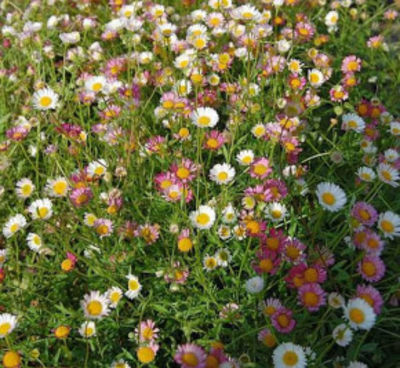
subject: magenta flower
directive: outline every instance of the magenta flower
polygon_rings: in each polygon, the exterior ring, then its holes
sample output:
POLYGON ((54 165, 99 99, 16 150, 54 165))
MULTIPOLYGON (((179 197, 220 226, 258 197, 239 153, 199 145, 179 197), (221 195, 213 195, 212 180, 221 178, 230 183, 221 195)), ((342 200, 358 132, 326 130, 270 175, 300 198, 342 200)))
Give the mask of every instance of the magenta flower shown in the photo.
POLYGON ((356 291, 356 297, 364 299, 374 310, 374 311, 377 315, 380 314, 382 307, 384 303, 383 299, 380 293, 377 289, 370 285, 358 285, 356 291))
POLYGON ((305 284, 298 289, 298 296, 300 304, 302 305, 311 312, 318 311, 320 307, 326 304, 326 294, 319 284, 316 283, 312 284, 305 284))
POLYGON ((272 316, 271 319, 272 325, 276 328, 278 332, 286 334, 291 332, 295 327, 296 325, 296 321, 292 318, 293 313, 291 310, 284 307, 280 307, 272 316))
POLYGON ((356 202, 351 211, 351 216, 353 216, 357 221, 366 226, 373 226, 376 221, 377 221, 378 217, 378 213, 373 206, 365 202, 356 202))
POLYGON ((385 273, 386 268, 384 263, 379 257, 371 255, 366 255, 358 264, 358 271, 364 280, 371 282, 376 282, 382 279, 385 273))
POLYGON ((93 194, 91 189, 88 187, 81 187, 83 188, 78 188, 73 190, 70 195, 70 199, 74 206, 76 207, 80 207, 85 205, 93 198, 93 194))
POLYGON ((267 177, 272 171, 269 161, 267 158, 262 157, 255 160, 254 161, 251 165, 250 170, 250 176, 254 178, 263 179, 267 177))

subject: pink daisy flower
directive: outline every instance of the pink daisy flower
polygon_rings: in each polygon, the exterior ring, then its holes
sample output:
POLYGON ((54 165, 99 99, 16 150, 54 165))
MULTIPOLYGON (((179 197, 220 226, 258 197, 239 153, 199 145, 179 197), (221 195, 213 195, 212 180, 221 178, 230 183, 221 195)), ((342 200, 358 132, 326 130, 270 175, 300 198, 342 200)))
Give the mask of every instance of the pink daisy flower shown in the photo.
POLYGON ((353 207, 351 211, 351 216, 355 218, 357 221, 366 226, 372 226, 377 221, 378 217, 378 213, 373 206, 365 202, 357 202, 353 207))
POLYGON ((75 207, 80 207, 85 205, 93 198, 93 194, 91 189, 88 187, 80 187, 82 188, 73 189, 70 195, 70 199, 71 201, 75 207))
POLYGON ((170 171, 174 173, 175 177, 179 180, 184 183, 190 182, 196 177, 198 170, 198 168, 196 164, 189 159, 187 158, 183 158, 180 163, 175 164, 171 164, 170 171))
POLYGON ((382 279, 385 273, 386 268, 384 263, 379 257, 371 255, 366 255, 358 264, 358 271, 363 279, 369 282, 376 282, 382 279))
POLYGON ((277 342, 274 336, 269 329, 262 329, 258 334, 258 340, 264 343, 266 346, 271 348, 275 346, 277 342))
POLYGON ((258 261, 255 261, 252 266, 255 271, 259 274, 267 273, 272 275, 276 273, 279 267, 281 260, 277 253, 273 251, 263 248, 265 249, 260 249, 257 253, 258 261))
POLYGON ((138 328, 135 329, 135 333, 139 341, 144 342, 150 342, 155 340, 158 338, 158 334, 159 330, 156 326, 154 321, 153 321, 149 319, 141 322, 138 328))
POLYGON ((385 244, 384 242, 379 235, 379 234, 373 231, 366 231, 366 236, 364 242, 361 244, 361 248, 364 249, 367 253, 372 255, 379 256, 383 250, 385 244))
POLYGON ((383 299, 380 293, 377 289, 370 285, 358 285, 356 291, 356 297, 364 299, 374 310, 374 311, 377 315, 380 314, 382 307, 384 303, 383 299))
POLYGON ((287 196, 288 192, 286 184, 281 180, 277 179, 268 179, 264 184, 264 189, 269 191, 271 193, 273 202, 274 201, 279 201, 287 196))
POLYGON ((292 317, 293 313, 291 310, 284 307, 280 307, 282 308, 277 309, 275 313, 272 315, 271 320, 272 324, 280 333, 284 333, 286 334, 291 332, 294 328, 296 324, 296 322, 292 317))
POLYGON ((344 74, 348 73, 352 73, 359 72, 361 69, 362 61, 354 55, 349 55, 343 59, 341 69, 344 74))
POLYGON ((217 130, 213 130, 205 134, 204 143, 203 147, 208 150, 215 151, 219 149, 226 141, 226 140, 223 134, 217 130))
POLYGON ((187 343, 189 344, 179 345, 174 357, 175 362, 179 364, 183 368, 205 368, 206 364, 206 359, 207 355, 202 348, 192 343, 187 343))
POLYGON ((288 261, 294 264, 297 264, 305 260, 306 255, 305 252, 306 246, 296 238, 287 238, 284 244, 283 253, 283 257, 288 261))
POLYGON ((276 252, 281 252, 287 239, 282 230, 278 230, 274 228, 271 228, 268 230, 268 234, 264 235, 261 239, 261 246, 266 249, 276 252))
POLYGON ((302 286, 298 289, 298 296, 300 304, 302 305, 311 312, 319 310, 321 306, 326 305, 326 294, 319 284, 315 283, 313 284, 306 284, 302 286))
POLYGON ((264 315, 269 316, 271 317, 278 309, 282 308, 282 305, 279 299, 275 298, 268 298, 262 303, 261 308, 262 311, 264 315))
POLYGON ((267 158, 262 157, 255 160, 254 161, 251 165, 250 170, 250 176, 254 178, 263 179, 267 177, 272 171, 272 170, 270 166, 269 161, 267 158))

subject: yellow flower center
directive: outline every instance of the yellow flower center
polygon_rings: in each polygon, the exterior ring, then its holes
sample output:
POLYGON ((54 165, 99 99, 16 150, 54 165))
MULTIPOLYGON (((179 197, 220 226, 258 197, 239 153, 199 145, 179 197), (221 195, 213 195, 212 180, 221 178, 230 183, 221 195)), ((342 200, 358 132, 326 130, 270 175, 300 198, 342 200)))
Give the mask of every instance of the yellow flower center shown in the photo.
POLYGON ((193 246, 193 244, 190 238, 183 238, 178 241, 178 249, 182 252, 187 252, 191 250, 193 246))
POLYGON ((95 174, 100 176, 101 175, 104 173, 104 168, 102 166, 98 166, 94 171, 95 174))
POLYGON ((0 325, 0 335, 4 336, 8 334, 11 329, 11 324, 7 322, 6 322, 0 325))
POLYGON ((283 356, 282 359, 284 363, 288 366, 294 366, 296 365, 298 361, 298 357, 296 353, 292 351, 286 351, 283 356))
POLYGON ((307 282, 314 283, 318 281, 318 273, 314 268, 310 268, 306 270, 304 274, 304 277, 307 282))
POLYGON ((203 213, 199 214, 196 218, 196 222, 201 225, 205 225, 209 223, 210 219, 209 215, 205 213, 203 213))
POLYGON ((101 225, 99 225, 96 229, 97 233, 100 235, 106 235, 108 233, 108 229, 107 225, 103 224, 101 225))
POLYGON ((90 315, 94 316, 98 316, 102 313, 103 309, 101 302, 100 302, 96 300, 92 300, 94 301, 90 301, 87 306, 87 311, 90 315))
POLYGON ((255 165, 253 170, 255 174, 260 176, 264 175, 267 171, 267 167, 265 165, 261 164, 257 164, 255 165))
POLYGON ((278 238, 267 238, 266 243, 268 248, 272 250, 277 250, 279 246, 279 242, 278 238))
POLYGON ((134 291, 138 290, 139 286, 139 284, 136 280, 132 279, 133 280, 129 280, 129 289, 133 291, 134 291))
POLYGON ((316 306, 318 303, 318 299, 319 301, 318 295, 317 295, 313 292, 306 292, 303 299, 305 304, 308 306, 316 306))
POLYGON ((218 142, 215 138, 211 138, 207 140, 207 146, 214 149, 218 147, 218 142))
POLYGON ((264 338, 264 340, 263 341, 266 346, 270 348, 274 347, 276 345, 276 341, 275 337, 271 334, 267 334, 264 338))
POLYGON ((277 320, 280 326, 285 328, 286 327, 289 325, 290 321, 288 317, 284 314, 282 314, 278 316, 277 320))
POLYGON ((362 208, 359 212, 360 217, 364 220, 370 220, 371 217, 368 211, 363 209, 362 208))
POLYGON ((228 178, 228 173, 224 172, 219 172, 217 178, 218 176, 219 181, 223 181, 222 182, 227 180, 228 178))
POLYGON ((198 364, 198 360, 197 356, 193 353, 184 353, 182 357, 182 362, 187 365, 191 367, 196 367, 198 364))
POLYGON ((322 199, 325 204, 332 206, 336 201, 335 196, 331 193, 327 192, 322 194, 322 199))
POLYGON ((64 194, 67 188, 67 183, 63 181, 59 181, 61 182, 57 182, 53 185, 53 189, 56 194, 60 195, 64 194))
POLYGON ((4 354, 3 359, 3 364, 5 368, 16 368, 20 366, 21 362, 21 358, 19 354, 17 352, 13 351, 8 351, 4 354))
POLYGON ((13 234, 14 233, 19 230, 19 224, 15 223, 11 225, 10 230, 13 234))
POLYGON ((101 90, 103 85, 101 84, 103 83, 97 82, 92 85, 92 90, 95 92, 97 92, 101 90))
POLYGON ((44 96, 40 98, 39 103, 42 107, 46 107, 50 106, 51 102, 52 104, 52 99, 48 96, 44 96))
POLYGON ((30 184, 26 184, 21 187, 21 191, 24 196, 29 196, 31 194, 32 190, 32 186, 30 184))
POLYGON ((362 264, 362 270, 366 275, 370 277, 375 275, 377 270, 376 271, 376 267, 374 263, 368 261, 364 261, 362 264))
POLYGON ((212 269, 216 267, 217 263, 215 259, 213 258, 208 258, 206 261, 206 267, 210 269, 212 269))
POLYGON ((54 333, 56 337, 61 339, 65 338, 69 335, 70 329, 69 327, 65 326, 61 326, 57 327, 54 333))
POLYGON ((143 346, 145 347, 140 347, 137 351, 137 357, 140 362, 145 364, 153 361, 155 357, 155 354, 153 350, 149 347, 143 346))
POLYGON ((310 81, 313 83, 318 83, 320 79, 318 74, 314 73, 310 75, 310 81))
POLYGON ((282 214, 281 210, 277 209, 273 210, 271 212, 272 217, 276 219, 280 218, 282 215, 282 214))
POLYGON ((381 227, 384 231, 388 233, 392 233, 394 231, 394 227, 393 223, 387 220, 382 220, 381 223, 381 227))
POLYGON ((71 270, 72 268, 72 261, 69 259, 65 259, 61 264, 61 266, 62 270, 67 272, 71 270))
POLYGON ((113 292, 112 294, 111 292, 110 298, 111 302, 115 304, 120 300, 121 296, 119 292, 113 292))
POLYGON ((300 254, 300 252, 296 247, 292 246, 288 246, 286 249, 286 254, 290 259, 294 260, 298 258, 300 254))
POLYGON ((189 177, 190 173, 191 172, 187 169, 188 168, 182 167, 178 169, 176 173, 179 178, 181 179, 185 179, 189 177))
POLYGON ((208 116, 200 116, 198 119, 198 121, 199 125, 204 126, 208 126, 210 124, 211 120, 208 116))
POLYGON ((357 308, 352 308, 350 311, 349 316, 352 322, 357 323, 355 324, 360 324, 364 322, 365 318, 364 312, 361 309, 357 308))
POLYGON ((273 261, 272 263, 271 259, 267 258, 268 259, 263 259, 259 262, 259 266, 262 271, 265 272, 270 272, 273 267, 273 261))
POLYGON ((38 213, 40 218, 42 218, 46 217, 46 216, 49 212, 48 208, 44 207, 42 207, 38 209, 38 213))

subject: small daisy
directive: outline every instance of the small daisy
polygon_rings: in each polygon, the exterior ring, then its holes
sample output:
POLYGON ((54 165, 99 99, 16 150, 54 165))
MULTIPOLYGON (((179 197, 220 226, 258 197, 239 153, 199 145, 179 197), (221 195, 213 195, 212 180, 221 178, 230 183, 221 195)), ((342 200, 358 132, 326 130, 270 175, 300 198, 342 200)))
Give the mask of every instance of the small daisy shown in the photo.
POLYGON ((254 160, 254 152, 251 150, 242 150, 237 154, 236 159, 239 163, 240 165, 244 166, 248 166, 252 164, 254 160))
POLYGON ((106 85, 106 78, 103 76, 93 76, 88 78, 85 82, 85 89, 90 92, 98 93, 103 91, 105 89, 106 85))
POLYGON ((393 136, 400 136, 400 122, 395 121, 390 123, 390 131, 393 136))
POLYGON ((138 277, 135 276, 131 274, 129 274, 125 277, 128 279, 128 291, 125 292, 125 294, 128 298, 132 300, 138 296, 142 288, 142 286, 139 282, 138 277))
POLYGON ((364 300, 360 298, 356 298, 349 301, 347 305, 344 309, 344 313, 345 317, 349 322, 351 327, 355 329, 359 329, 368 330, 374 325, 376 317, 372 307, 364 300))
POLYGON ((308 79, 311 85, 311 86, 316 87, 316 88, 321 86, 324 82, 324 77, 322 73, 322 72, 317 69, 313 69, 308 72, 308 79))
POLYGON ((0 249, 0 269, 6 261, 7 259, 7 249, 0 249))
POLYGON ((333 292, 328 295, 328 305, 335 309, 338 309, 344 306, 345 302, 345 300, 342 295, 339 294, 335 292, 333 292))
POLYGON ((103 159, 99 159, 90 163, 89 164, 87 168, 87 173, 92 177, 101 177, 105 175, 107 168, 107 164, 105 160, 103 159))
POLYGON ((223 249, 218 250, 215 255, 216 261, 217 259, 218 266, 225 267, 227 267, 230 262, 232 258, 232 256, 228 249, 227 248, 223 248, 223 249))
POLYGON ((222 164, 218 164, 214 165, 212 169, 210 171, 210 179, 218 184, 227 184, 232 181, 235 175, 235 169, 229 164, 226 163, 222 164))
POLYGON ((36 109, 40 110, 44 110, 55 109, 58 101, 58 96, 52 89, 48 88, 44 88, 35 92, 33 96, 33 104, 36 109))
POLYGON ((360 179, 361 180, 367 182, 371 182, 375 180, 376 176, 375 171, 368 167, 362 167, 358 169, 357 174, 357 175, 360 179))
POLYGON ((5 224, 2 231, 4 236, 7 238, 9 238, 13 235, 20 230, 21 230, 26 227, 27 223, 27 222, 24 216, 20 214, 17 214, 9 219, 5 224))
POLYGON ((107 299, 105 295, 100 294, 100 292, 96 291, 91 291, 90 294, 86 294, 81 302, 81 306, 84 312, 86 318, 91 319, 101 319, 109 314, 109 304, 107 299))
POLYGON ((380 214, 378 221, 378 228, 383 232, 384 236, 390 239, 393 239, 393 237, 399 237, 400 235, 400 216, 390 211, 386 211, 385 213, 380 214))
POLYGON ((15 328, 17 324, 17 317, 8 313, 2 313, 4 314, 0 314, 0 338, 3 338, 10 334, 15 328))
POLYGON ((111 368, 131 368, 131 367, 125 360, 121 359, 117 361, 115 361, 111 364, 111 368))
POLYGON ((31 196, 32 192, 34 191, 35 187, 31 180, 27 178, 23 178, 18 181, 16 185, 16 189, 15 190, 18 197, 21 198, 25 199, 31 196))
POLYGON ((256 276, 246 281, 245 285, 246 291, 252 294, 258 293, 262 291, 264 287, 264 282, 263 278, 259 276, 256 276))
POLYGON ((207 271, 211 271, 217 268, 218 266, 218 261, 216 257, 215 256, 211 256, 207 254, 206 254, 203 260, 203 269, 207 271))
POLYGON ((365 122, 361 117, 356 114, 352 113, 348 114, 343 115, 342 120, 342 129, 347 130, 352 130, 358 133, 362 133, 364 131, 365 127, 365 122))
POLYGON ((92 213, 85 213, 84 218, 84 224, 90 227, 93 227, 96 220, 98 219, 97 216, 92 213))
POLYGON ((96 336, 96 326, 94 322, 92 321, 87 321, 83 323, 82 324, 78 331, 81 336, 85 338, 89 338, 95 336, 96 336))
POLYGON ((100 237, 100 238, 107 237, 111 235, 113 231, 113 224, 111 220, 99 218, 100 219, 95 220, 93 227, 95 228, 96 232, 100 237))
POLYGON ((41 238, 38 234, 34 233, 29 233, 27 237, 27 242, 28 246, 31 250, 35 252, 40 253, 42 250, 43 243, 41 238))
POLYGON ((320 307, 326 304, 325 297, 326 294, 322 288, 316 283, 312 283, 310 284, 306 284, 301 286, 298 290, 298 294, 300 303, 311 312, 318 311, 320 307))
POLYGON ((149 319, 140 323, 139 328, 135 329, 135 333, 139 341, 144 342, 150 342, 155 340, 158 338, 158 334, 159 330, 156 326, 155 322, 149 319))
POLYGON ((353 333, 351 329, 345 324, 341 324, 337 326, 336 326, 332 333, 332 336, 335 342, 340 346, 344 347, 348 345, 349 345, 352 340, 353 336, 353 333))
POLYGON ((263 179, 265 179, 272 171, 269 160, 266 158, 262 157, 255 160, 254 161, 251 165, 250 170, 250 176, 254 178, 263 179))
POLYGON ((28 209, 31 215, 34 220, 38 219, 45 220, 51 218, 52 214, 53 214, 51 201, 47 198, 43 198, 45 199, 39 199, 32 202, 28 209))
POLYGON ((47 181, 46 190, 49 195, 55 197, 62 197, 66 196, 69 188, 69 185, 66 178, 60 177, 59 178, 53 179, 48 179, 47 181))
POLYGON ((378 256, 374 255, 365 255, 363 259, 358 263, 358 271, 361 275, 363 279, 369 282, 376 282, 382 279, 385 273, 386 268, 385 264, 378 256))
POLYGON ((287 214, 287 209, 285 205, 277 202, 273 202, 269 204, 268 204, 265 210, 266 215, 271 221, 275 223, 280 222, 284 219, 287 214))
POLYGON ((320 205, 327 210, 333 212, 339 211, 346 203, 346 195, 344 191, 340 187, 335 184, 327 182, 323 182, 318 184, 316 192, 320 205))
POLYGON ((123 295, 123 291, 118 287, 111 287, 107 292, 107 297, 109 301, 110 304, 109 305, 110 308, 116 308, 123 295))
POLYGON ((192 122, 195 125, 201 128, 213 127, 218 123, 219 119, 219 117, 217 111, 212 108, 206 107, 199 107, 193 112, 191 116, 192 122))
POLYGON ((214 209, 209 206, 205 205, 201 205, 199 209, 190 213, 190 219, 192 223, 193 226, 199 229, 210 229, 213 225, 215 221, 216 215, 214 209))
POLYGON ((182 368, 203 368, 205 367, 207 355, 202 348, 194 344, 186 344, 182 345, 179 345, 175 354, 174 359, 182 368))
POLYGON ((377 170, 378 176, 381 181, 390 185, 393 187, 398 187, 400 183, 396 182, 400 179, 399 171, 391 166, 391 165, 383 163, 380 163, 377 168, 377 170))
POLYGON ((274 350, 273 355, 274 368, 305 368, 307 364, 306 357, 303 348, 300 346, 289 342, 287 343, 282 343, 274 350))

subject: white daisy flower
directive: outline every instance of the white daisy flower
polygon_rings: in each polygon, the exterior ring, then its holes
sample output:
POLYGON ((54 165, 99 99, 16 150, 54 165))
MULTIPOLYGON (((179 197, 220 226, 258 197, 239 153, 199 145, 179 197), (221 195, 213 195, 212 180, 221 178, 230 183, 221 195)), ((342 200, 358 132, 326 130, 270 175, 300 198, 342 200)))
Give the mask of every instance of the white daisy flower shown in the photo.
POLYGON ((2 231, 3 231, 3 235, 7 238, 9 238, 17 232, 22 229, 27 225, 27 222, 24 216, 20 214, 17 214, 9 219, 5 224, 2 231))
POLYGON ((383 232, 384 236, 390 239, 392 239, 395 237, 399 237, 400 235, 400 216, 390 211, 386 211, 386 212, 380 214, 378 221, 378 228, 383 232))
POLYGON ((34 233, 29 233, 27 236, 27 243, 29 248, 33 251, 37 253, 40 253, 42 250, 43 243, 41 238, 38 234, 34 233))
POLYGON ((350 114, 344 114, 342 118, 342 129, 347 130, 352 130, 358 133, 362 133, 364 131, 365 127, 365 122, 361 117, 356 114, 352 113, 348 113, 350 114))
POLYGON ((388 149, 384 151, 384 155, 386 160, 391 163, 392 163, 397 160, 400 156, 399 154, 396 150, 392 149, 388 149))
POLYGON ((400 185, 396 182, 400 179, 399 171, 391 166, 391 165, 383 163, 380 163, 377 168, 378 178, 383 182, 392 186, 393 187, 397 187, 400 185))
POLYGON ((36 109, 40 110, 44 110, 55 109, 58 101, 58 96, 52 89, 48 88, 44 88, 35 92, 33 96, 33 104, 36 109))
POLYGON ((400 136, 400 122, 395 121, 390 123, 390 131, 392 135, 396 136, 400 136))
POLYGON ((347 305, 344 309, 344 315, 346 319, 349 323, 352 328, 357 329, 369 330, 373 326, 375 322, 376 316, 372 307, 363 299, 359 298, 356 298, 349 301, 347 305))
POLYGON ((306 357, 303 348, 300 346, 289 342, 287 343, 282 343, 276 348, 273 353, 273 362, 275 368, 305 368, 307 365, 306 357))
POLYGON ((357 170, 357 176, 363 181, 367 182, 371 182, 375 180, 376 176, 375 171, 368 167, 362 167, 357 170))
POLYGON ((233 207, 231 203, 229 203, 222 211, 222 218, 225 223, 232 223, 236 221, 237 216, 237 212, 235 208, 233 207))
POLYGON ((251 150, 242 150, 237 154, 236 159, 239 163, 239 164, 243 166, 247 166, 251 165, 254 160, 254 152, 251 150))
POLYGON ((89 338, 95 336, 96 336, 96 326, 94 322, 92 321, 85 321, 87 322, 83 322, 78 331, 81 336, 85 338, 89 338))
POLYGON ((46 190, 49 195, 55 197, 65 197, 67 194, 69 189, 69 185, 67 179, 62 177, 59 177, 55 179, 48 179, 47 181, 46 190))
POLYGON ((110 311, 109 310, 109 303, 106 296, 102 294, 98 291, 91 291, 90 294, 86 294, 81 302, 81 306, 84 312, 86 318, 91 319, 100 319, 108 315, 110 311))
POLYGON ((313 87, 317 87, 321 86, 324 82, 324 77, 322 73, 322 72, 317 69, 313 69, 308 72, 308 78, 309 82, 313 87))
POLYGON ((328 27, 336 27, 339 19, 339 15, 337 11, 331 11, 327 13, 325 17, 325 25, 328 27))
POLYGON ((174 62, 174 66, 178 69, 183 70, 181 69, 186 69, 189 65, 191 63, 192 59, 187 53, 184 53, 175 58, 174 62))
POLYGON ((213 225, 215 221, 216 215, 214 209, 209 206, 205 205, 201 205, 198 210, 190 212, 190 216, 189 216, 193 226, 199 229, 210 229, 213 225))
POLYGON ((1 249, 0 252, 0 266, 1 268, 6 261, 7 259, 7 249, 1 249))
POLYGON ((258 293, 262 291, 264 287, 264 282, 263 278, 259 276, 256 276, 246 281, 245 285, 246 291, 252 294, 258 293))
POLYGON ((128 279, 128 291, 125 292, 125 294, 128 298, 132 300, 138 296, 142 288, 142 286, 139 282, 138 277, 135 276, 131 274, 129 274, 125 277, 128 279))
POLYGON ((85 213, 84 218, 84 224, 90 227, 92 227, 94 226, 94 222, 98 219, 97 216, 92 213, 85 213))
POLYGON ((279 222, 283 220, 287 214, 287 209, 285 205, 277 202, 272 202, 267 205, 265 209, 266 216, 273 222, 275 223, 279 222))
POLYGON ((107 85, 107 81, 105 77, 103 76, 93 76, 88 78, 85 82, 85 89, 90 92, 93 92, 98 93, 104 91, 104 90, 107 85))
POLYGON ((343 296, 335 292, 331 292, 328 296, 328 305, 335 309, 338 309, 344 306, 345 304, 345 300, 343 296))
POLYGON ((347 367, 348 368, 367 368, 369 367, 365 364, 361 362, 356 361, 352 361, 347 367))
POLYGON ((39 199, 32 202, 28 209, 31 215, 34 220, 37 219, 47 220, 47 219, 51 218, 53 212, 52 209, 52 205, 51 201, 47 198, 43 198, 45 199, 39 199))
POLYGON ((80 33, 76 31, 72 32, 66 33, 61 33, 59 36, 59 37, 64 44, 74 44, 79 42, 80 40, 80 33))
POLYGON ((110 308, 116 308, 123 295, 123 291, 118 287, 111 287, 107 292, 107 296, 109 300, 110 304, 110 308))
POLYGON ((105 160, 103 159, 99 159, 95 161, 90 162, 87 168, 87 172, 91 177, 98 176, 96 177, 101 177, 105 175, 106 173, 107 168, 107 164, 105 160))
POLYGON ((115 361, 111 364, 111 368, 131 368, 130 366, 125 360, 121 359, 117 361, 115 361))
POLYGON ((338 211, 343 208, 347 201, 345 192, 341 188, 335 184, 327 182, 323 182, 318 184, 316 192, 320 205, 324 208, 329 211, 334 212, 338 211))
POLYGON ((226 248, 224 248, 217 251, 214 257, 216 258, 218 265, 218 266, 225 267, 229 264, 232 258, 232 256, 228 249, 226 248))
POLYGON ((349 345, 352 340, 353 336, 353 333, 351 329, 345 324, 341 324, 337 326, 336 326, 332 333, 332 336, 335 342, 340 346, 344 347, 348 345, 349 345))
POLYGON ((192 113, 191 118, 193 124, 201 128, 211 128, 215 126, 218 122, 219 121, 219 117, 217 111, 212 108, 206 107, 199 107, 192 113))
POLYGON ((210 256, 207 254, 206 254, 203 260, 203 269, 207 271, 211 271, 218 267, 218 261, 216 257, 214 256, 210 256))
POLYGON ((223 164, 218 164, 214 165, 212 169, 210 171, 210 179, 218 184, 226 184, 230 183, 233 179, 235 175, 235 169, 229 164, 225 163, 223 164))
POLYGON ((260 123, 257 123, 251 130, 252 134, 257 138, 262 138, 266 133, 266 128, 264 124, 260 123))
POLYGON ((300 74, 302 73, 302 69, 303 65, 299 60, 296 59, 292 59, 288 61, 287 64, 289 71, 293 73, 300 74))
POLYGON ((192 90, 192 85, 190 81, 186 80, 181 80, 177 82, 175 86, 175 91, 181 96, 186 96, 190 94, 192 90))
POLYGON ((30 197, 35 188, 35 187, 31 180, 27 178, 24 178, 19 180, 16 184, 16 188, 15 190, 18 197, 24 199, 30 197))
POLYGON ((0 338, 3 338, 10 334, 16 327, 17 325, 17 317, 8 313, 2 313, 4 314, 0 314, 0 338))
POLYGON ((230 227, 225 225, 221 225, 218 229, 218 231, 217 231, 220 238, 220 239, 225 240, 229 239, 231 236, 231 231, 230 227))
POLYGON ((243 5, 233 10, 232 15, 233 19, 239 19, 245 21, 257 21, 261 18, 261 14, 254 6, 250 5, 243 5))
POLYGON ((145 65, 149 64, 153 59, 153 54, 150 52, 141 52, 139 55, 139 56, 138 60, 140 64, 145 65))

